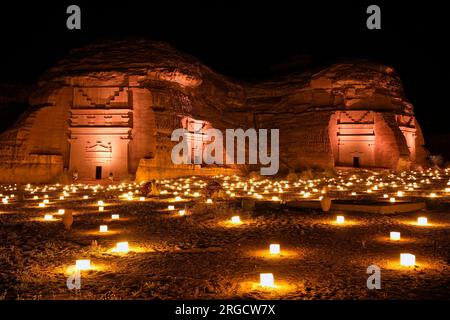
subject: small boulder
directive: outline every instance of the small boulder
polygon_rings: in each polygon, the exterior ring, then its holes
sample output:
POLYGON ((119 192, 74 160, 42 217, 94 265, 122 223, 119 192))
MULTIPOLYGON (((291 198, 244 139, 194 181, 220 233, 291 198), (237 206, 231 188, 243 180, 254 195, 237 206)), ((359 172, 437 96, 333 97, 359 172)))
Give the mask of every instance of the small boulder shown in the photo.
POLYGON ((326 196, 324 196, 320 201, 321 207, 324 212, 328 212, 330 210, 332 202, 332 199, 330 197, 326 196))
POLYGON ((72 210, 65 210, 63 217, 62 215, 62 220, 64 225, 67 230, 70 230, 73 223, 73 219, 72 210))

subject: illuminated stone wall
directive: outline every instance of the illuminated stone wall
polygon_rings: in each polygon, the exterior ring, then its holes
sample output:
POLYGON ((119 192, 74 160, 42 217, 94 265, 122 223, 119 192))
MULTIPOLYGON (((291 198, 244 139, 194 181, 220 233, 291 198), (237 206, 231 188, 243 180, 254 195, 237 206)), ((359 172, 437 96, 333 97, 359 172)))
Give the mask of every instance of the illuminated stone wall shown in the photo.
MULTIPOLYGON (((426 152, 423 138, 419 125, 414 117, 413 107, 405 98, 400 80, 392 68, 367 62, 354 62, 335 64, 316 73, 297 74, 256 84, 245 84, 232 81, 211 70, 192 57, 181 53, 163 43, 141 40, 99 43, 75 50, 43 75, 30 99, 30 107, 17 122, 0 136, 0 182, 47 182, 60 180, 63 175, 70 178, 73 171, 78 171, 81 179, 95 179, 101 166, 101 178, 106 178, 111 171, 117 180, 137 175, 139 180, 191 174, 230 172, 238 168, 247 170, 259 168, 246 166, 220 168, 216 166, 174 166, 170 157, 172 148, 176 143, 170 140, 173 130, 184 126, 183 119, 192 119, 221 130, 243 128, 280 129, 280 172, 297 171, 310 167, 327 168, 342 166, 380 167, 401 170, 425 163, 426 152)), ((192 144, 200 138, 193 134, 191 138, 192 144)))

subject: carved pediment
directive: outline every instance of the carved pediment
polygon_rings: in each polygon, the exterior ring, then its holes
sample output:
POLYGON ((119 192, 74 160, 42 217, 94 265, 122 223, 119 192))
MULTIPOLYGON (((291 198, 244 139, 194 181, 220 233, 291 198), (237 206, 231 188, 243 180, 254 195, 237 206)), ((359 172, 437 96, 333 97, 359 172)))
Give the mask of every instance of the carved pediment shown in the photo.
POLYGON ((101 141, 97 141, 95 144, 89 145, 90 144, 89 140, 87 143, 88 144, 86 147, 86 152, 111 152, 112 147, 111 147, 110 143, 106 144, 102 144, 101 141))

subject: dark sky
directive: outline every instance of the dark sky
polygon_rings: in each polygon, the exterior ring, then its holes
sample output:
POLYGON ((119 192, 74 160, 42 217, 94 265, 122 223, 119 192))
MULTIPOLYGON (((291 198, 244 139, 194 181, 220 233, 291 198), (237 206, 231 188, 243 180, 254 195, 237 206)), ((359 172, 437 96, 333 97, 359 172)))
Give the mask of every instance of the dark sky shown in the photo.
POLYGON ((445 47, 448 41, 447 12, 440 2, 381 1, 269 1, 257 0, 200 1, 196 0, 172 1, 139 0, 115 2, 107 1, 37 1, 26 3, 15 1, 1 4, 0 30, 1 38, 0 82, 33 83, 44 70, 63 57, 71 49, 100 39, 133 36, 141 36, 167 41, 182 51, 192 54, 217 71, 237 79, 250 80, 265 77, 273 73, 273 66, 290 61, 315 66, 334 62, 344 58, 365 58, 394 66, 401 77, 408 97, 414 105, 419 119, 426 132, 450 132, 446 117, 450 114, 447 100, 449 65, 449 50, 445 47), (66 7, 71 4, 78 4, 82 10, 82 31, 71 31, 66 28, 66 7), (371 31, 366 28, 366 7, 371 4, 378 4, 382 11, 382 30, 371 31))

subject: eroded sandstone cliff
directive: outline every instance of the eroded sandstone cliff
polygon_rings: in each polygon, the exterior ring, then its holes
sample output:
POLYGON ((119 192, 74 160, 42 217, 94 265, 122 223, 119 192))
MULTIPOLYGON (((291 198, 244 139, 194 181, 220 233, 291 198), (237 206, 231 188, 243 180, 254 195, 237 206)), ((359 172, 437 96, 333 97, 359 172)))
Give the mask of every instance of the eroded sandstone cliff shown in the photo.
POLYGON ((73 50, 67 57, 45 73, 29 99, 30 107, 16 124, 0 136, 0 182, 45 182, 57 179, 63 172, 76 170, 91 178, 93 168, 100 166, 122 177, 141 171, 140 179, 173 175, 175 168, 179 175, 191 173, 193 168, 177 167, 171 164, 170 153, 174 142, 170 141, 170 133, 181 126, 180 119, 186 117, 207 122, 214 128, 264 128, 280 130, 280 152, 281 172, 309 167, 329 168, 355 165, 401 169, 416 163, 423 163, 425 156, 424 141, 411 104, 405 98, 400 79, 391 67, 362 61, 334 64, 318 72, 289 75, 276 80, 249 84, 231 80, 215 72, 190 56, 179 52, 167 44, 145 40, 125 40, 104 42, 73 50))

